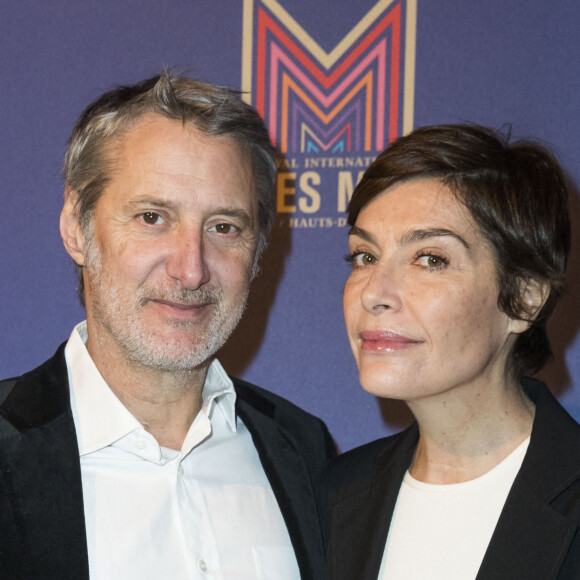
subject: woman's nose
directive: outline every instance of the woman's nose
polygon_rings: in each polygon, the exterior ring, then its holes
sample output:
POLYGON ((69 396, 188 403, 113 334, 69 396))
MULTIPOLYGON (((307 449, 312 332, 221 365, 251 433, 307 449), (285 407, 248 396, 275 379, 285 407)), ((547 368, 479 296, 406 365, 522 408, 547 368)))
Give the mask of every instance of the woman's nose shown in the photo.
POLYGON ((373 266, 369 266, 369 273, 361 291, 361 302, 364 308, 369 312, 374 314, 378 314, 386 310, 392 310, 397 311, 401 309, 402 305, 400 291, 400 277, 397 273, 395 268, 384 262, 379 262, 373 266))

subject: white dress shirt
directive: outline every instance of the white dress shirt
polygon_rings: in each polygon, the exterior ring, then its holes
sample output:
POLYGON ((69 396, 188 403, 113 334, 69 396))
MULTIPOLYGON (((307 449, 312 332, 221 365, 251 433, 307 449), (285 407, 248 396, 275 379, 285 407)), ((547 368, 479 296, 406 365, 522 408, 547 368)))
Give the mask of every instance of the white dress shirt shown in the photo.
POLYGON ((81 323, 73 331, 65 349, 71 392, 71 405, 79 444, 90 573, 92 580, 178 580, 183 579, 226 580, 300 580, 299 571, 286 526, 248 430, 235 413, 235 392, 232 383, 218 361, 211 362, 202 395, 202 408, 192 424, 180 451, 161 447, 111 391, 95 366, 85 346, 87 336, 86 323, 81 323))

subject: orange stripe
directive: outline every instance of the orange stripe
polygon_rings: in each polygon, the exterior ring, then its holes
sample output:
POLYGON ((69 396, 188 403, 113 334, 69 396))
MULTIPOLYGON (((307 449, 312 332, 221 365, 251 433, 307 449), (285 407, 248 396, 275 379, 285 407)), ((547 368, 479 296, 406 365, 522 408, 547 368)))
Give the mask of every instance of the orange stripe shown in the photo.
POLYGON ((287 152, 288 148, 288 96, 290 87, 293 90, 318 118, 326 124, 333 120, 353 97, 357 93, 365 86, 367 91, 366 100, 366 112, 365 127, 366 131, 365 140, 365 150, 370 151, 371 147, 372 103, 373 70, 369 70, 363 78, 350 90, 330 113, 325 114, 289 76, 283 73, 282 90, 282 111, 281 109, 282 123, 280 145, 282 153, 287 152))

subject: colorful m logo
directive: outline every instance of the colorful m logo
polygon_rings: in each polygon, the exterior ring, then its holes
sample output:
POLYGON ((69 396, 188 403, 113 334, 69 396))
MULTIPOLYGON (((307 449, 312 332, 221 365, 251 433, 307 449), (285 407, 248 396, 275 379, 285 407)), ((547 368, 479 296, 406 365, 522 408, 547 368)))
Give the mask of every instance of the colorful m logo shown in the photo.
POLYGON ((325 52, 276 0, 244 0, 244 32, 242 86, 247 101, 254 105, 267 123, 272 139, 285 154, 338 155, 360 152, 378 152, 399 135, 409 132, 413 126, 416 0, 380 0, 330 53, 325 52))

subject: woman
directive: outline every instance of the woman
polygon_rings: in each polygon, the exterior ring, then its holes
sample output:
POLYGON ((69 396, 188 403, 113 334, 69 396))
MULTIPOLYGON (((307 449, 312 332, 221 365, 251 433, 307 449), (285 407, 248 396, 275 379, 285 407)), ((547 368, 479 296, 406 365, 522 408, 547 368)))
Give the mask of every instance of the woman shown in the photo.
POLYGON ((417 422, 406 431, 346 453, 331 467, 323 483, 323 510, 333 580, 580 579, 580 428, 539 381, 523 377, 539 370, 551 355, 544 326, 561 292, 570 239, 567 193, 561 168, 546 150, 529 142, 512 143, 484 128, 458 125, 421 128, 391 145, 373 162, 354 191, 348 210, 350 275, 343 294, 346 327, 364 389, 377 396, 405 400, 417 422))

